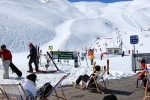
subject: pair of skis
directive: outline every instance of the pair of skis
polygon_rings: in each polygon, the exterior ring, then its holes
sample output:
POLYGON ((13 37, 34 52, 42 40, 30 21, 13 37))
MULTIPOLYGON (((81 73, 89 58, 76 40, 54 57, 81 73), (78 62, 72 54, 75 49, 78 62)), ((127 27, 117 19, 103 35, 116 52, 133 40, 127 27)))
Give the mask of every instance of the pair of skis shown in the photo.
MULTIPOLYGON (((39 67, 40 60, 39 62, 40 58, 40 47, 36 45, 37 55, 37 64, 39 67)), ((47 50, 47 54, 52 61, 58 72, 59 69, 53 60, 51 55, 47 50)), ((40 72, 44 72, 46 71, 42 71, 40 72)))
POLYGON ((40 47, 36 45, 35 47, 36 47, 37 56, 37 60, 36 60, 37 62, 38 68, 39 66, 40 61, 39 63, 40 57, 40 47))

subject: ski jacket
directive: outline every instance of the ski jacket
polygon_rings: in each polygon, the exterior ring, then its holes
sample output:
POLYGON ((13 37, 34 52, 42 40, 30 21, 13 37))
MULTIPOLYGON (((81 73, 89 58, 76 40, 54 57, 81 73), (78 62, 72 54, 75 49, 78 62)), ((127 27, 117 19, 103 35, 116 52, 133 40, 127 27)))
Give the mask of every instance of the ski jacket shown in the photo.
POLYGON ((91 60, 95 58, 95 56, 91 54, 90 53, 90 58, 91 60))
POLYGON ((12 55, 10 51, 6 49, 2 49, 1 51, 0 49, 0 56, 4 62, 5 59, 6 60, 12 60, 12 55))
POLYGON ((37 57, 37 51, 35 47, 33 46, 31 46, 30 49, 30 55, 29 53, 30 59, 36 59, 37 57))
MULTIPOLYGON (((36 87, 36 83, 35 83, 32 81, 28 79, 22 79, 21 81, 21 85, 22 85, 24 89, 27 94, 29 100, 30 100, 31 97, 32 99, 33 100, 37 100, 35 99, 37 90, 36 87)), ((22 96, 23 98, 24 96, 23 91, 20 91, 22 96)))

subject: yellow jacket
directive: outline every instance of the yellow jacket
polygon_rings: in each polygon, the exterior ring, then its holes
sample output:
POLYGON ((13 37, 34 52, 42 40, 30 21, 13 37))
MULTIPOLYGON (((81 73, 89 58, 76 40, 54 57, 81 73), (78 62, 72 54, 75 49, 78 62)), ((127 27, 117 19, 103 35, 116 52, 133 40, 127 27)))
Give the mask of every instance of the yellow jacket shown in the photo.
POLYGON ((94 59, 96 57, 94 55, 90 55, 90 59, 94 59))

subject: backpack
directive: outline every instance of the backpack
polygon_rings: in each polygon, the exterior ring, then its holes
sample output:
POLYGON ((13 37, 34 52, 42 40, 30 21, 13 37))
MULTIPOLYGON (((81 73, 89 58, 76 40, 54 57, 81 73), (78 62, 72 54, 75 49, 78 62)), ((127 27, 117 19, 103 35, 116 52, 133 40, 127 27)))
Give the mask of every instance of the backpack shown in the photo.
POLYGON ((45 83, 42 87, 40 87, 37 91, 37 96, 40 96, 40 100, 42 100, 42 99, 52 88, 52 84, 51 86, 50 82, 45 83))

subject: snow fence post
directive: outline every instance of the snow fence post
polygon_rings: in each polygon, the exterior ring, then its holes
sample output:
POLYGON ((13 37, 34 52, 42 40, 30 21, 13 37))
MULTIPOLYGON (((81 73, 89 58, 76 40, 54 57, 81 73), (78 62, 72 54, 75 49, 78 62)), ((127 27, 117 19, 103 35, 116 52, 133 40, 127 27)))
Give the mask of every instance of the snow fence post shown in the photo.
POLYGON ((77 68, 78 66, 78 58, 77 51, 75 51, 73 52, 74 60, 74 67, 77 68))
POLYGON ((107 59, 107 74, 109 74, 109 59, 107 59))

